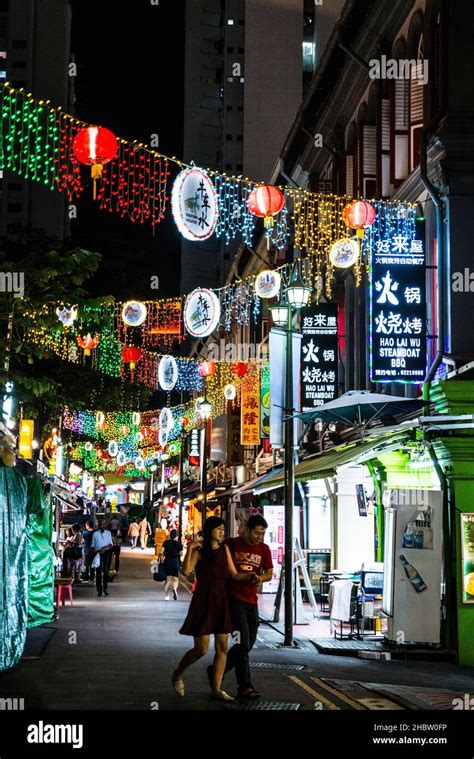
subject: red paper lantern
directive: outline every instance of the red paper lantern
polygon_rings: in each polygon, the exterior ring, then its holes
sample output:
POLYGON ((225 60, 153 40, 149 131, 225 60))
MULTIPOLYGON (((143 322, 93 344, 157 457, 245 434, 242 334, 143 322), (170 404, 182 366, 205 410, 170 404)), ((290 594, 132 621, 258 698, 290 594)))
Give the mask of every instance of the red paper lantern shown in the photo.
POLYGON ((103 165, 111 161, 117 155, 118 149, 118 141, 114 134, 107 128, 94 126, 91 126, 80 129, 73 141, 73 151, 77 160, 86 165, 91 165, 91 175, 94 181, 93 197, 96 198, 96 182, 102 175, 103 165))
POLYGON ((77 336, 77 344, 83 349, 86 356, 90 355, 91 351, 96 348, 99 342, 99 338, 88 333, 86 336, 77 336))
POLYGON ((264 185, 256 188, 249 194, 247 201, 247 206, 251 213, 259 217, 263 217, 265 227, 273 227, 273 217, 281 211, 285 204, 285 199, 283 193, 277 187, 269 185, 264 185))
POLYGON ((364 237, 364 228, 369 227, 374 223, 376 216, 376 212, 372 205, 366 201, 362 200, 353 201, 345 207, 342 214, 343 220, 348 228, 355 229, 358 237, 364 237))
POLYGON ((203 361, 198 368, 198 371, 202 377, 206 378, 213 375, 217 371, 217 367, 215 363, 211 361, 203 361))
POLYGON ((248 372, 248 365, 243 362, 238 362, 232 366, 231 370, 233 374, 241 378, 243 378, 248 372))
POLYGON ((122 346, 122 359, 123 363, 129 363, 132 371, 135 369, 135 364, 138 362, 142 355, 142 351, 140 348, 133 346, 122 346))

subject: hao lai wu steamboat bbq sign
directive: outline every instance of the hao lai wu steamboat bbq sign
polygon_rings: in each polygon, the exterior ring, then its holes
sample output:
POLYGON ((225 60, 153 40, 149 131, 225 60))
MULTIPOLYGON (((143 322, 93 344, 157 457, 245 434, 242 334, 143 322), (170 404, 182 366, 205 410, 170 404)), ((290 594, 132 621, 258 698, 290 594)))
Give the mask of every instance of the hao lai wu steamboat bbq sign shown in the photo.
POLYGON ((310 411, 337 397, 338 384, 338 346, 337 305, 330 303, 317 305, 302 309, 301 316, 302 331, 301 368, 301 412, 310 411))
POLYGON ((420 383, 424 380, 426 369, 426 304, 425 255, 422 241, 401 235, 376 242, 372 255, 370 291, 370 379, 374 382, 393 382, 420 383))

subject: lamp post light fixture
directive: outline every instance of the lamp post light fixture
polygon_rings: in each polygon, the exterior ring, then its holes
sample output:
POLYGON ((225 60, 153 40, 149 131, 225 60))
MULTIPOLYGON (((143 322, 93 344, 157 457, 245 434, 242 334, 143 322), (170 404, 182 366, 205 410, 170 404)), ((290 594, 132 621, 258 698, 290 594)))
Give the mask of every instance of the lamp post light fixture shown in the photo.
POLYGON ((292 322, 293 310, 298 310, 308 305, 312 291, 310 287, 298 279, 290 282, 285 291, 286 301, 281 301, 271 308, 272 319, 275 325, 286 332, 286 373, 285 396, 285 534, 284 567, 285 631, 284 646, 293 646, 293 533, 295 449, 293 415, 295 411, 293 393, 293 337, 292 322))
POLYGON ((204 400, 200 404, 200 414, 204 422, 202 434, 202 464, 201 489, 203 493, 202 506, 202 529, 206 520, 207 512, 207 460, 206 456, 207 444, 207 422, 211 416, 212 408, 211 404, 208 400, 206 395, 204 400))

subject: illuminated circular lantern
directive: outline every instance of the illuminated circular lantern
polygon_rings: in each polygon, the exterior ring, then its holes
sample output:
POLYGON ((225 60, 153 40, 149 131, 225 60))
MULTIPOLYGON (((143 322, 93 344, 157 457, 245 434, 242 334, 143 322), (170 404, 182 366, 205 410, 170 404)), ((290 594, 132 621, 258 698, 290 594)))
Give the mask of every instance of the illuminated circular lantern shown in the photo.
POLYGON ((199 374, 204 378, 212 376, 216 372, 217 368, 216 364, 211 361, 204 361, 199 365, 198 370, 199 374))
POLYGON ((281 287, 281 276, 277 271, 265 270, 256 276, 255 281, 255 293, 261 298, 272 298, 278 295, 281 287))
POLYGON ((96 415, 96 426, 98 429, 102 429, 104 427, 105 423, 105 414, 102 412, 97 412, 96 415))
POLYGON ((66 327, 71 326, 74 322, 77 317, 77 310, 74 306, 70 308, 64 307, 61 309, 57 308, 56 313, 60 322, 66 327))
POLYGON ((231 370, 234 375, 240 378, 243 378, 248 372, 248 367, 246 363, 242 362, 238 362, 232 366, 231 370))
POLYGON ((159 422, 160 428, 168 433, 171 431, 174 425, 174 421, 173 414, 170 408, 164 407, 161 411, 159 417, 159 422))
POLYGON ((347 227, 357 230, 356 231, 357 236, 362 238, 364 235, 364 229, 371 226, 374 222, 376 217, 376 212, 373 206, 365 200, 354 200, 344 208, 342 215, 343 220, 347 227))
POLYGON ((221 307, 219 297, 212 291, 205 288, 197 288, 187 296, 184 308, 183 320, 186 331, 194 337, 199 338, 209 336, 218 326, 221 314, 221 307))
POLYGON ((358 241, 354 238, 343 238, 343 239, 336 241, 331 247, 329 255, 330 262, 337 268, 346 269, 354 265, 358 259, 360 250, 358 241))
POLYGON ((141 417, 140 413, 138 412, 133 412, 132 417, 132 423, 134 426, 138 426, 140 425, 141 417))
POLYGON ((93 444, 89 441, 85 443, 85 450, 87 451, 91 451, 93 448, 93 444))
POLYGON ((146 318, 147 314, 147 308, 145 304, 139 301, 130 300, 125 303, 122 308, 122 319, 127 326, 134 327, 142 325, 146 318))
POLYGON ((141 456, 137 456, 134 461, 135 467, 141 471, 143 471, 145 468, 145 463, 142 457, 141 456))
POLYGON ((95 349, 99 343, 99 338, 88 333, 86 336, 77 336, 77 343, 84 351, 84 355, 88 356, 91 352, 91 350, 95 349))
POLYGON ((126 465, 128 461, 127 457, 123 451, 120 451, 117 456, 116 461, 118 467, 121 467, 126 465))
POLYGON ((178 229, 185 239, 195 241, 202 241, 207 239, 214 233, 219 217, 219 200, 212 180, 206 172, 196 167, 182 170, 174 182, 171 195, 171 203, 173 216, 178 229))
POLYGON ((119 451, 118 443, 117 442, 112 440, 111 442, 110 440, 108 447, 108 451, 109 455, 113 458, 117 456, 119 451))
POLYGON ((162 428, 159 431, 158 435, 158 439, 159 445, 163 447, 167 445, 168 441, 168 435, 169 435, 168 431, 162 428))
POLYGON ((144 435, 140 432, 139 431, 136 435, 136 440, 137 444, 139 444, 143 441, 144 437, 144 435))
POLYGON ((114 159, 118 151, 118 141, 114 134, 107 128, 94 126, 89 126, 79 130, 74 139, 72 147, 75 156, 78 161, 84 164, 91 166, 91 175, 93 179, 93 196, 96 200, 96 182, 102 175, 103 165, 114 159))
POLYGON ((236 398, 237 392, 237 388, 232 384, 227 384, 224 388, 224 396, 228 401, 232 401, 236 398))
POLYGON ((135 346, 122 346, 122 359, 123 363, 129 363, 131 372, 135 369, 136 364, 142 355, 142 350, 135 346))
POLYGON ((158 379, 161 389, 167 391, 171 391, 175 386, 178 380, 179 373, 177 361, 173 356, 163 356, 160 361, 158 368, 158 379))
POLYGON ((274 186, 268 185, 262 185, 254 189, 249 195, 247 201, 247 206, 250 212, 259 217, 264 218, 264 225, 266 228, 273 227, 274 223, 273 217, 283 210, 285 203, 285 199, 281 190, 274 186))

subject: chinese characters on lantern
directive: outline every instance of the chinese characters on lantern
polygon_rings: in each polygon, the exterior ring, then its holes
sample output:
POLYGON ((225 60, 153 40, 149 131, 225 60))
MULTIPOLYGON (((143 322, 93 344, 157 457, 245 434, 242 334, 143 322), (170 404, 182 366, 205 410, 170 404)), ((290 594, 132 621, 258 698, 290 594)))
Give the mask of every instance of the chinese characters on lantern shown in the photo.
POLYGON ((302 310, 301 320, 302 326, 301 378, 301 411, 309 411, 337 397, 338 367, 337 304, 321 304, 302 310))
POLYGON ((370 290, 371 306, 370 330, 371 334, 370 348, 371 380, 378 382, 401 381, 414 383, 423 381, 426 367, 426 308, 425 285, 425 259, 422 241, 402 235, 375 242, 372 258, 372 269, 370 290))

